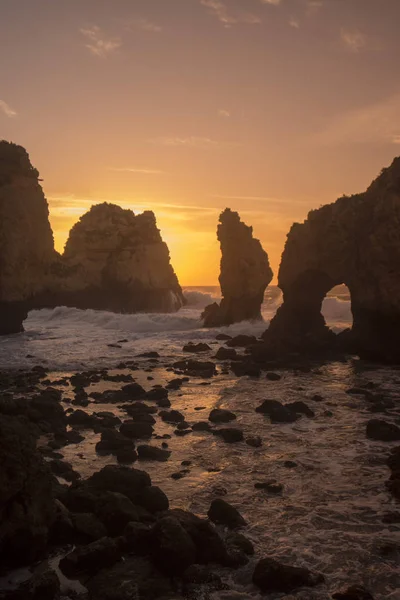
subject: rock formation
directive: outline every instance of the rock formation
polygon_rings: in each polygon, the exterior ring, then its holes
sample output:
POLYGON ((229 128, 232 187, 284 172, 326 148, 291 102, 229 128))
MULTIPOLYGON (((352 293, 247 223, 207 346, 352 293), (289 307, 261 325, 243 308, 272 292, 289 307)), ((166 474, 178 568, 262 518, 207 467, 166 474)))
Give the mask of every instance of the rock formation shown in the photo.
POLYGON ((46 274, 55 257, 53 237, 48 217, 48 205, 38 179, 38 172, 31 165, 28 154, 22 147, 0 140, 0 335, 22 331, 22 322, 26 318, 30 301, 42 288, 46 274))
POLYGON ((162 240, 153 212, 147 211, 137 216, 131 211, 112 204, 104 203, 92 207, 71 230, 64 252, 58 266, 59 271, 51 287, 40 301, 41 305, 66 305, 84 309, 88 308, 121 312, 155 311, 162 312, 172 312, 178 310, 184 303, 182 292, 176 276, 170 263, 168 247, 162 240))
POLYGON ((63 256, 55 252, 47 202, 39 182, 37 170, 32 167, 27 152, 20 146, 4 141, 0 143, 0 335, 23 331, 22 323, 30 309, 61 305, 124 312, 150 311, 171 312, 179 309, 184 303, 183 294, 170 262, 168 247, 162 240, 153 212, 148 212, 135 216, 133 212, 108 203, 93 206, 72 229, 63 256))
POLYGON ((2 564, 7 563, 18 565, 24 564, 36 560, 44 550, 48 541, 49 528, 52 524, 55 514, 52 492, 52 477, 48 468, 36 451, 36 441, 30 432, 28 422, 18 418, 6 416, 2 414, 0 422, 0 456, 1 466, 0 489, 0 556, 2 564))
POLYGON ((336 336, 329 330, 321 313, 322 301, 331 288, 339 284, 346 284, 350 290, 353 319, 352 335, 344 337, 351 340, 353 349, 362 357, 399 362, 400 355, 400 158, 396 158, 390 167, 383 170, 379 176, 364 193, 341 198, 334 203, 310 212, 304 223, 293 225, 288 236, 279 272, 278 283, 283 292, 284 301, 263 337, 271 347, 297 351, 319 351, 337 342, 336 336))
POLYGON ((227 325, 246 320, 261 320, 261 308, 266 288, 272 279, 273 274, 269 264, 268 255, 263 249, 259 240, 253 238, 252 228, 241 221, 237 212, 226 209, 220 216, 217 235, 220 242, 222 255, 221 262, 221 270, 219 279, 223 298, 219 306, 215 303, 206 307, 203 314, 204 326, 209 327, 227 325))

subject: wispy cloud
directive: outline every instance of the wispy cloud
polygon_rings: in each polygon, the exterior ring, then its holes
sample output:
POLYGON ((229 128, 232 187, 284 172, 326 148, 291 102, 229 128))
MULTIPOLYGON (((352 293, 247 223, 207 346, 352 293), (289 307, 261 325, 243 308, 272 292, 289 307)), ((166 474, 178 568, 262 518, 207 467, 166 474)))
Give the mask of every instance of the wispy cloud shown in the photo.
POLYGON ((86 47, 92 54, 98 57, 104 58, 113 53, 121 47, 122 43, 121 38, 117 37, 112 38, 104 34, 100 27, 93 25, 92 27, 80 29, 80 33, 87 39, 86 47))
POLYGON ((160 33, 163 28, 159 25, 153 22, 146 18, 140 17, 132 19, 127 23, 125 23, 125 29, 131 31, 137 29, 148 32, 155 33, 160 33))
POLYGON ((293 17, 291 19, 290 17, 289 23, 290 27, 292 27, 298 29, 300 28, 300 24, 298 20, 293 17))
POLYGON ((280 5, 282 0, 261 0, 262 5, 263 4, 267 4, 276 6, 280 5))
POLYGON ((356 53, 360 51, 366 47, 367 43, 367 36, 359 30, 353 30, 341 29, 340 36, 341 36, 341 40, 345 47, 352 52, 356 53))
POLYGON ((109 167, 108 170, 116 172, 121 172, 137 174, 150 175, 160 175, 165 174, 165 172, 161 170, 149 169, 145 168, 129 167, 109 167))
POLYGON ((229 28, 234 25, 239 23, 252 24, 258 24, 262 22, 259 16, 246 12, 232 13, 226 4, 220 0, 200 0, 201 4, 209 9, 210 12, 222 23, 224 27, 229 28))
POLYGON ((209 149, 221 147, 234 147, 239 145, 233 142, 222 142, 210 138, 191 136, 186 138, 176 137, 159 137, 148 141, 151 143, 164 146, 188 148, 209 149))
POLYGON ((4 113, 8 118, 13 118, 17 116, 17 112, 12 108, 11 108, 9 104, 2 100, 0 100, 0 111, 4 113))
POLYGON ((400 92, 377 103, 359 108, 338 116, 331 121, 325 129, 314 136, 314 141, 320 144, 330 145, 348 143, 386 143, 398 144, 400 140, 400 92))
POLYGON ((224 109, 220 109, 218 112, 218 115, 223 118, 228 118, 232 115, 231 114, 228 110, 224 109))

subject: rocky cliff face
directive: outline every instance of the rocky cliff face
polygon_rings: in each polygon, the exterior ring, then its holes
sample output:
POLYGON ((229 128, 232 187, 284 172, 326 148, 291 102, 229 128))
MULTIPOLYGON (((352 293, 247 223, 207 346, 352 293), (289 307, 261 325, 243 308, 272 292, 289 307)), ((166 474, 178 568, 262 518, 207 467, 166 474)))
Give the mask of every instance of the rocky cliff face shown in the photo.
POLYGON ((355 350, 363 357, 400 361, 400 158, 396 158, 391 166, 383 171, 365 193, 339 199, 334 203, 310 212, 304 224, 294 224, 288 236, 279 272, 279 285, 284 295, 284 301, 263 337, 269 342, 294 350, 317 350, 331 345, 336 339, 334 335, 326 326, 321 311, 322 301, 331 288, 339 284, 347 284, 351 294, 353 321, 352 343, 355 350))
POLYGON ((48 206, 38 179, 38 172, 31 165, 28 154, 22 147, 0 140, 0 335, 22 331, 22 321, 26 318, 30 300, 42 287, 50 265, 55 259, 53 237, 48 217, 48 206))
POLYGON ((104 203, 92 207, 71 230, 62 259, 55 268, 54 284, 40 303, 50 305, 63 304, 69 306, 125 312, 149 311, 170 312, 178 310, 184 303, 182 291, 170 262, 168 247, 163 241, 157 228, 154 214, 148 211, 136 216, 132 211, 123 209, 113 204, 104 203))
POLYGON ((152 211, 136 216, 131 211, 109 204, 96 205, 72 228, 63 257, 55 253, 47 202, 39 182, 37 170, 32 167, 27 152, 20 146, 4 141, 0 143, 0 335, 23 331, 22 323, 31 308, 52 307, 59 305, 127 312, 148 311, 172 312, 179 309, 184 303, 182 292, 170 262, 168 247, 162 240, 152 211))
POLYGON ((221 262, 221 270, 219 279, 223 298, 220 304, 208 305, 203 314, 204 326, 209 327, 227 325, 245 320, 261 319, 261 308, 265 290, 272 278, 273 274, 269 264, 268 256, 257 239, 253 238, 252 228, 241 221, 237 212, 226 209, 220 216, 220 221, 217 231, 218 238, 220 242, 222 255, 221 262))

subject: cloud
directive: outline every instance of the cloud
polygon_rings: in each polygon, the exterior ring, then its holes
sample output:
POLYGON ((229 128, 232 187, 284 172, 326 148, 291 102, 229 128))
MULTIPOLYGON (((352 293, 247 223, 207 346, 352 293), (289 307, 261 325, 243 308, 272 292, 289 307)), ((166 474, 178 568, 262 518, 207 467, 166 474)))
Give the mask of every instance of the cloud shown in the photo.
POLYGON ((208 138, 202 137, 191 136, 186 138, 176 137, 162 137, 149 140, 150 143, 153 143, 158 145, 174 147, 199 148, 200 149, 209 149, 221 147, 234 147, 239 145, 233 142, 222 142, 208 138))
POLYGON ((298 20, 292 17, 289 21, 289 25, 294 28, 298 29, 300 28, 300 24, 298 20))
POLYGON ((263 4, 267 4, 275 6, 277 6, 281 4, 282 0, 261 0, 262 5, 263 4))
POLYGON ((342 29, 340 33, 342 42, 346 48, 352 52, 356 53, 366 47, 367 43, 367 36, 358 30, 350 31, 351 30, 342 29))
POLYGON ((400 140, 400 92, 382 100, 380 102, 365 106, 338 116, 331 121, 325 129, 312 138, 319 144, 331 145, 349 143, 375 143, 398 144, 400 140))
POLYGON ((165 172, 160 170, 142 168, 128 167, 109 167, 109 169, 108 170, 116 172, 122 172, 138 174, 151 175, 160 175, 165 174, 165 172))
POLYGON ((98 26, 95 25, 87 29, 83 28, 79 31, 87 40, 86 48, 94 55, 99 57, 104 58, 113 53, 123 44, 119 37, 111 38, 106 36, 98 26))
POLYGON ((137 29, 148 32, 155 33, 159 33, 162 31, 162 27, 146 18, 136 18, 129 21, 125 26, 126 29, 130 31, 137 29))
POLYGON ((221 117, 225 118, 229 118, 231 115, 229 111, 225 109, 221 109, 218 111, 218 115, 221 117))
POLYGON ((232 14, 224 2, 220 0, 200 0, 201 4, 209 9, 209 10, 226 28, 230 28, 231 26, 239 23, 252 24, 259 24, 262 22, 259 17, 251 13, 238 13, 232 14))
POLYGON ((1 100, 0 101, 0 111, 4 113, 8 118, 13 118, 17 116, 17 112, 6 103, 5 101, 1 100))

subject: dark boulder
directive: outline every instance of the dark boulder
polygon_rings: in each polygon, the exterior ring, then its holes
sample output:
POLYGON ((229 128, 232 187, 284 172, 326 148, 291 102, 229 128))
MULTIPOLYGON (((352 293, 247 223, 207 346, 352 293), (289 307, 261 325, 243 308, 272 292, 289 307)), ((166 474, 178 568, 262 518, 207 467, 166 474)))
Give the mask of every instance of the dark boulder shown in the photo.
POLYGON ((234 348, 230 348, 220 347, 217 352, 215 356, 216 359, 221 360, 235 360, 238 356, 236 351, 234 348))
POLYGON ((134 421, 132 422, 128 421, 123 423, 120 427, 120 433, 124 436, 128 438, 135 439, 146 439, 151 437, 153 433, 153 428, 152 424, 145 421, 134 421))
POLYGON ((223 428, 214 431, 215 434, 221 436, 225 443, 236 443, 244 440, 243 430, 236 428, 223 428))
POLYGON ((282 592, 289 593, 303 587, 313 587, 323 582, 324 580, 323 576, 319 574, 314 574, 306 568, 302 568, 284 565, 271 558, 266 558, 259 561, 256 566, 253 575, 253 583, 260 588, 263 593, 282 592))
POLYGON ((214 409, 210 412, 209 419, 210 421, 214 423, 226 423, 236 419, 236 415, 232 412, 228 410, 224 409, 214 409))
POLYGON ((213 500, 207 513, 210 520, 217 524, 221 524, 226 526, 231 529, 235 529, 246 525, 246 522, 237 509, 222 499, 218 498, 218 499, 213 500))
POLYGON ((211 350, 211 348, 208 344, 204 343, 200 343, 196 344, 190 342, 183 347, 183 352, 198 353, 209 351, 211 350))
POLYGON ((163 572, 169 576, 181 573, 187 569, 186 568, 195 563, 196 557, 196 548, 194 542, 184 528, 177 519, 171 516, 167 516, 157 521, 153 531, 153 546, 151 555, 155 565, 163 572))
POLYGON ((376 419, 371 419, 367 424, 366 433, 367 437, 373 440, 380 441, 385 441, 389 442, 394 441, 400 441, 400 427, 397 426, 391 423, 376 419))
POLYGON ((140 445, 137 449, 139 459, 144 460, 151 460, 164 462, 168 460, 171 454, 171 452, 164 449, 153 446, 147 445, 140 445))
POLYGON ((272 423, 293 423, 301 417, 296 413, 289 409, 276 400, 264 400, 260 406, 256 408, 256 412, 261 413, 270 417, 272 423))
POLYGON ((120 551, 116 542, 110 538, 104 537, 86 546, 79 547, 62 559, 59 564, 59 568, 64 575, 71 579, 76 578, 82 575, 92 575, 105 568, 114 565, 121 557, 120 551))
POLYGON ((335 600, 374 600, 373 596, 363 587, 354 585, 350 587, 346 590, 339 592, 334 593, 331 597, 335 600))

